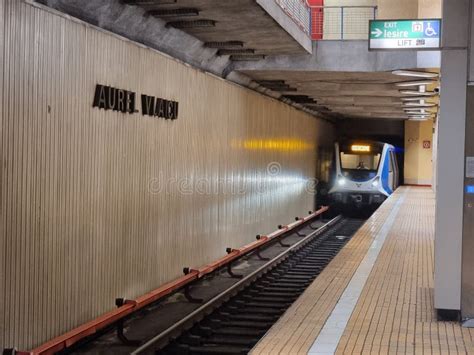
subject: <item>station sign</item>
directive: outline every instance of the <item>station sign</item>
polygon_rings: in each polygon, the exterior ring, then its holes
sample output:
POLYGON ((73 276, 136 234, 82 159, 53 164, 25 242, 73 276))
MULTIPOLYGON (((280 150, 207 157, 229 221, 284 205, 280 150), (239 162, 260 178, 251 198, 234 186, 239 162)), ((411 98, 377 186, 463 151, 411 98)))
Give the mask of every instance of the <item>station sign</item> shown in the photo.
MULTIPOLYGON (((97 83, 92 106, 101 109, 133 114, 140 112, 137 108, 137 95, 135 92, 103 85, 97 83)), ((176 101, 169 100, 148 95, 142 94, 141 97, 142 115, 174 120, 178 118, 178 113, 179 103, 176 101)))
POLYGON ((369 23, 369 50, 401 50, 405 49, 414 50, 433 50, 440 49, 441 41, 441 19, 419 19, 417 20, 371 20, 369 23))

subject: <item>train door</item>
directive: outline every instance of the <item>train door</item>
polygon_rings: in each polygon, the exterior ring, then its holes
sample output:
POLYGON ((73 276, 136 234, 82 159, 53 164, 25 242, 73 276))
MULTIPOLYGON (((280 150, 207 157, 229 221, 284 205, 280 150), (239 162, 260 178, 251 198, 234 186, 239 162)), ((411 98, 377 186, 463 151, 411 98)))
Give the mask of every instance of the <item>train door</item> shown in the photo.
POLYGON ((393 191, 395 191, 398 185, 398 172, 397 163, 395 155, 393 151, 389 150, 388 152, 389 156, 389 176, 388 180, 389 188, 393 191))
POLYGON ((390 190, 393 191, 395 190, 395 172, 394 161, 392 151, 389 150, 387 153, 389 154, 389 162, 388 166, 389 170, 388 183, 390 190))
POLYGON ((398 187, 400 183, 399 177, 400 179, 399 173, 398 160, 395 152, 393 151, 391 151, 392 159, 394 167, 394 186, 393 191, 398 188, 398 187))

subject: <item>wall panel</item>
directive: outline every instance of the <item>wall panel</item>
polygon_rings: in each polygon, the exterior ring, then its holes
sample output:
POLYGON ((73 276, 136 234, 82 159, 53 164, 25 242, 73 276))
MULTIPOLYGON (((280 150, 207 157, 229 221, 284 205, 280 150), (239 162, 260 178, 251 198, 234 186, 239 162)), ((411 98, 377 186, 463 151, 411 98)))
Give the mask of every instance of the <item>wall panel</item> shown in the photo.
POLYGON ((425 185, 432 185, 433 173, 432 168, 433 170, 433 121, 429 120, 429 121, 418 122, 414 121, 405 121, 405 143, 404 166, 404 181, 406 184, 425 185), (424 142, 429 141, 429 148, 424 147, 424 142))
POLYGON ((268 232, 313 208, 314 195, 306 190, 307 183, 315 175, 318 146, 329 143, 332 137, 332 126, 284 104, 201 72, 156 52, 81 23, 17 0, 0 0, 0 16, 2 23, 0 35, 1 91, 1 211, 0 346, 32 347, 113 308, 115 297, 134 298, 181 274, 183 266, 199 266, 225 254, 225 247, 243 245, 254 240, 255 234, 268 232), (91 102, 97 83, 180 101, 179 119, 173 121, 94 109, 91 102))

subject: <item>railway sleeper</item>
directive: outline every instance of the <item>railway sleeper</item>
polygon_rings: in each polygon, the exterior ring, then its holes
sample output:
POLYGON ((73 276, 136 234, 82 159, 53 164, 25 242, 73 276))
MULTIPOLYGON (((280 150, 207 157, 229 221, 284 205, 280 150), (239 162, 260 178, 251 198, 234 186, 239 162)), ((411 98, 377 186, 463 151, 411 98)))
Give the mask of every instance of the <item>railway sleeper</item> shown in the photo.
POLYGON ((256 313, 272 315, 281 315, 283 312, 283 310, 278 308, 278 309, 271 308, 257 307, 247 307, 241 308, 234 306, 228 306, 224 309, 229 312, 232 313, 236 313, 240 312, 245 313, 256 313))
POLYGON ((230 336, 236 335, 240 336, 253 337, 251 336, 259 337, 263 336, 266 332, 266 330, 246 329, 238 327, 223 327, 215 330, 214 329, 213 334, 217 335, 230 336))
POLYGON ((257 290, 268 291, 279 292, 283 292, 303 290, 306 288, 307 282, 302 283, 304 282, 293 283, 287 282, 289 283, 283 283, 273 284, 266 286, 262 286, 256 287, 257 290))
POLYGON ((234 321, 231 320, 227 321, 222 321, 222 326, 229 327, 239 327, 244 328, 259 329, 263 330, 268 329, 273 325, 273 322, 267 322, 247 321, 234 321))
POLYGON ((294 297, 265 297, 249 295, 246 295, 242 297, 244 298, 253 301, 257 301, 273 303, 279 303, 281 304, 291 302, 294 297))
POLYGON ((226 336, 221 336, 217 335, 206 339, 201 339, 202 344, 206 345, 210 344, 223 345, 231 345, 248 346, 252 346, 258 339, 255 334, 251 337, 245 337, 240 334, 236 334, 233 336, 230 335, 226 336))
POLYGON ((278 316, 272 315, 250 314, 234 314, 222 312, 221 314, 223 318, 227 321, 247 321, 268 322, 273 322, 278 319, 278 316))
POLYGON ((173 353, 174 354, 186 355, 201 354, 229 354, 227 355, 236 354, 236 355, 243 354, 247 354, 251 349, 244 348, 236 346, 235 347, 229 346, 208 346, 210 347, 202 346, 191 346, 183 344, 179 344, 175 347, 177 352, 173 353))

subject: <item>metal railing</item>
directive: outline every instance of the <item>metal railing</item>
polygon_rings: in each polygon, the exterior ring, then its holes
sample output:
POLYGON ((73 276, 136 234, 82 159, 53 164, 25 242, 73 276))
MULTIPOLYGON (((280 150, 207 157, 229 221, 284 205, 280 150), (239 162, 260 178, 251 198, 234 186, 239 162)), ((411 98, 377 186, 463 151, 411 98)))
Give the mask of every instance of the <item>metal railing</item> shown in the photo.
POLYGON ((310 9, 305 0, 275 0, 276 4, 281 7, 284 12, 298 25, 303 32, 310 36, 310 30, 311 18, 310 9))
POLYGON ((353 40, 368 39, 369 20, 373 20, 377 18, 377 6, 317 6, 311 8, 311 26, 312 38, 315 40, 353 40))

